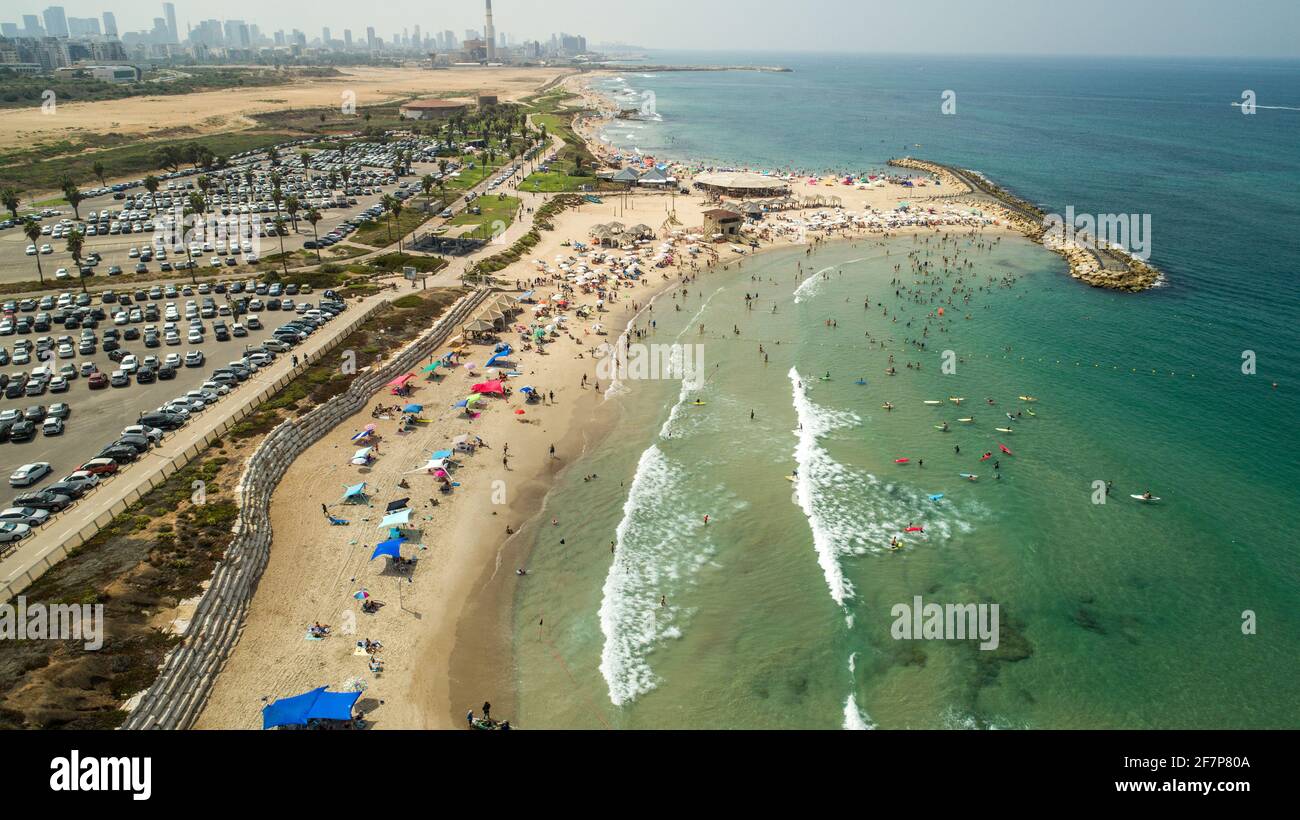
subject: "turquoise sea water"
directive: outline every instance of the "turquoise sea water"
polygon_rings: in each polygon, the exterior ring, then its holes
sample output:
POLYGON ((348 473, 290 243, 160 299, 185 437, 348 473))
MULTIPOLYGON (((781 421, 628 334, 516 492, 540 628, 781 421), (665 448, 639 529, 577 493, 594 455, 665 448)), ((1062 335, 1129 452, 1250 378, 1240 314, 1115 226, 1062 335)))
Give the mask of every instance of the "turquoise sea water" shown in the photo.
POLYGON ((1300 221, 1300 112, 1266 109, 1248 118, 1229 105, 1251 88, 1263 106, 1300 104, 1300 65, 1293 63, 1019 61, 747 55, 745 62, 787 64, 794 74, 621 74, 634 93, 653 90, 662 121, 610 128, 611 140, 659 157, 764 167, 870 169, 903 152, 975 168, 1052 211, 1151 213, 1154 263, 1169 274, 1167 286, 1140 296, 1093 290, 1068 279, 1062 260, 1020 239, 982 247, 965 239, 866 241, 775 253, 702 277, 687 293, 658 301, 653 342, 702 344, 702 371, 686 382, 628 382, 617 431, 551 494, 545 512, 561 525, 544 528, 516 602, 520 725, 604 727, 1296 727, 1300 708, 1294 681, 1300 668, 1300 566, 1291 532, 1298 515, 1296 267, 1300 221), (933 603, 998 603, 1001 646, 985 653, 968 641, 895 641, 891 608, 918 595, 933 603), (996 472, 978 458, 1002 442, 1012 450, 996 472), (887 546, 910 522, 926 526, 896 553, 887 546), (1115 482, 1107 504, 1092 504, 1096 480, 1115 482), (941 93, 957 92, 957 116, 940 114, 941 93), (1152 507, 1128 499, 1148 488, 1166 500, 1152 507), (942 350, 958 356, 955 374, 940 373, 942 350), (1258 374, 1242 374, 1242 352, 1255 352, 1258 374), (1243 611, 1256 615, 1257 635, 1242 635, 1243 611), (994 431, 1029 405, 1038 414, 994 431), (957 255, 974 267, 957 272, 942 261, 957 255), (932 267, 913 274, 908 254, 932 267), (892 352, 900 375, 884 375, 892 352))

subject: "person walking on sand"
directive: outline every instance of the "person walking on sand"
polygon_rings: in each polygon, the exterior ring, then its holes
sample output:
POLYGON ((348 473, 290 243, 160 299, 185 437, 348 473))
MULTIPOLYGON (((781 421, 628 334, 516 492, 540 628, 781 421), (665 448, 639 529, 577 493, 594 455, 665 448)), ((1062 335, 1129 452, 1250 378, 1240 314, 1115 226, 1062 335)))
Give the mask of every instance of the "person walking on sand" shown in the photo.
POLYGON ((556 452, 554 444, 551 444, 549 450, 550 457, 553 459, 556 457, 556 452))

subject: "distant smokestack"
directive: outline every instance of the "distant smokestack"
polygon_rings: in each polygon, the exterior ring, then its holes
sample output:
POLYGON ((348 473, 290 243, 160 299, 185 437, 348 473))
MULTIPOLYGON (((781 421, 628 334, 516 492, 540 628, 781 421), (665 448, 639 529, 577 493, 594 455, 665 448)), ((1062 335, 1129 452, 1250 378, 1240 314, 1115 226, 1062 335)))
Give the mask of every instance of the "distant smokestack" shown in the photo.
POLYGON ((496 39, 491 0, 486 0, 486 10, 485 33, 487 59, 491 60, 496 59, 496 39))

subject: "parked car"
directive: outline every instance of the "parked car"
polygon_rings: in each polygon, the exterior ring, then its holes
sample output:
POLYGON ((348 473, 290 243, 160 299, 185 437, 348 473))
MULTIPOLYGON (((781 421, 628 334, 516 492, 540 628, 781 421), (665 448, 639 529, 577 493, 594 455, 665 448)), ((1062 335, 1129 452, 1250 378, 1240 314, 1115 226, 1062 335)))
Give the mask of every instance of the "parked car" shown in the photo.
POLYGON ((9 479, 10 485, 16 487, 26 487, 36 483, 52 472, 51 465, 45 462, 36 462, 23 465, 13 472, 9 479))
POLYGON ((31 529, 28 524, 11 521, 0 522, 0 543, 10 543, 20 541, 31 533, 31 529))

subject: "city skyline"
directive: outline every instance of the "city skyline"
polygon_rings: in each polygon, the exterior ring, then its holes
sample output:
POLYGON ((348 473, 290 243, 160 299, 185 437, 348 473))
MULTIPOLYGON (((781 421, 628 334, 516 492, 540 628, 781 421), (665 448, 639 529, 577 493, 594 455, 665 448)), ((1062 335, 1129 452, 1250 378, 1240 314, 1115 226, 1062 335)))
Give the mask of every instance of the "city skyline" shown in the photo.
MULTIPOLYGON (((1279 0, 1242 0, 1228 8, 1201 0, 1157 0, 1139 5, 1115 0, 1096 0, 1086 16, 1106 24, 1106 37, 1098 37, 1074 9, 1025 0, 933 0, 923 8, 886 6, 867 11, 847 0, 811 0, 798 6, 773 0, 703 5, 685 0, 662 0, 652 16, 637 16, 633 25, 598 0, 559 0, 543 5, 499 0, 494 10, 497 33, 508 33, 514 42, 545 40, 558 28, 583 28, 591 41, 630 41, 644 48, 690 50, 998 54, 1039 54, 1276 57, 1300 57, 1300 46, 1292 35, 1300 26, 1300 5, 1279 0), (1014 29, 993 22, 1010 14, 1020 21, 1014 29), (945 26, 930 25, 932 19, 947 19, 945 26)), ((198 4, 176 3, 176 32, 182 42, 188 30, 209 19, 247 21, 268 36, 275 31, 311 31, 309 42, 327 25, 333 32, 363 32, 371 26, 384 43, 418 25, 424 32, 479 30, 485 25, 483 1, 466 0, 433 10, 421 3, 403 0, 360 12, 338 0, 318 0, 309 21, 293 9, 268 9, 252 0, 231 0, 216 11, 198 4)), ((154 30, 164 20, 162 3, 138 0, 68 0, 57 5, 67 18, 103 20, 105 11, 114 15, 119 33, 154 30)), ((13 8, 5 21, 21 30, 25 16, 43 21, 48 6, 39 1, 13 8)))

